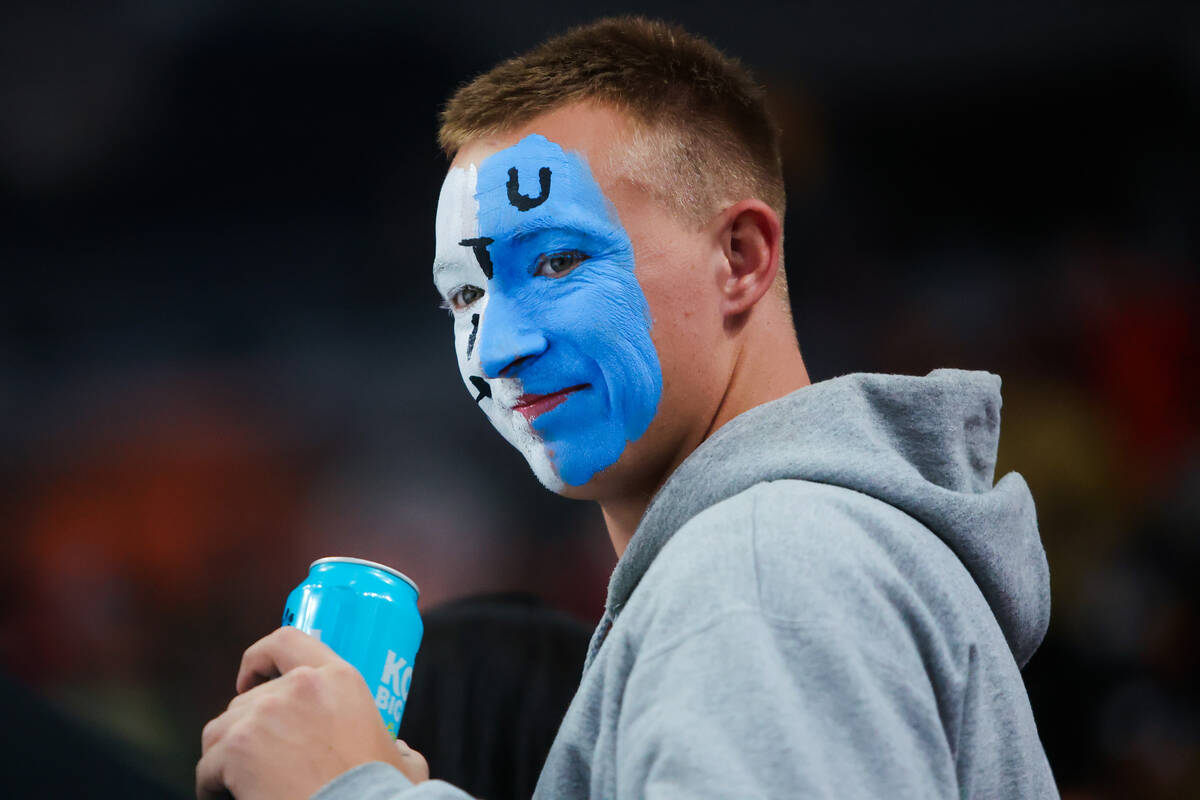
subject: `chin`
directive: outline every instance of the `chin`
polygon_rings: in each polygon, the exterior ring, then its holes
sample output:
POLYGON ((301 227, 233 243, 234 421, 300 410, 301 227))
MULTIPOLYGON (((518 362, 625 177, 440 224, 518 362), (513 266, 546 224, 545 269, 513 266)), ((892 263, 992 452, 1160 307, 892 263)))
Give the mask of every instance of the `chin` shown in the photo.
POLYGON ((548 457, 538 460, 528 459, 535 475, 545 488, 564 498, 575 500, 583 500, 600 502, 613 495, 618 483, 616 464, 609 466, 596 473, 585 483, 576 485, 565 483, 554 468, 548 457))
POLYGON ((529 466, 540 483, 549 490, 557 494, 570 497, 569 490, 575 488, 567 485, 558 474, 544 448, 540 442, 536 442, 533 447, 521 448, 529 466))
POLYGON ((608 470, 603 470, 583 484, 573 485, 566 483, 559 474, 543 446, 523 453, 534 475, 545 488, 565 498, 583 500, 599 500, 602 495, 598 485, 604 483, 599 479, 608 470))
POLYGON ((595 489, 596 479, 594 478, 581 485, 574 485, 568 484, 562 480, 549 459, 542 450, 539 457, 526 458, 536 478, 547 489, 565 498, 583 500, 595 500, 599 499, 595 489))
POLYGON ((602 501, 608 498, 623 496, 636 489, 637 481, 650 477, 637 467, 644 462, 647 452, 645 444, 626 442, 616 460, 597 471, 590 474, 583 483, 573 484, 564 480, 551 455, 555 442, 548 443, 540 437, 523 441, 520 449, 535 476, 544 487, 565 498, 583 500, 602 501))

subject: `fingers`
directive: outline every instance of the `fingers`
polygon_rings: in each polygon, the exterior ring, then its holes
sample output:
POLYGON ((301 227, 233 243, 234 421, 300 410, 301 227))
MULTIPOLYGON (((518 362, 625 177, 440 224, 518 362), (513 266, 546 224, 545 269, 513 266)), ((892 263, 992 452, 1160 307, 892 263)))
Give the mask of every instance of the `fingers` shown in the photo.
POLYGON ((226 788, 222 766, 223 762, 218 752, 214 750, 209 750, 201 758, 197 764, 196 771, 196 794, 197 800, 221 800, 232 796, 226 788))
POLYGON ((202 754, 207 754, 220 740, 224 735, 232 721, 231 715, 227 712, 209 721, 202 730, 201 735, 201 750, 202 754))
POLYGON ((205 726, 202 736, 202 756, 196 766, 196 794, 198 800, 227 800, 234 797, 235 786, 231 783, 234 774, 231 770, 231 762, 239 759, 244 760, 246 754, 251 752, 257 738, 255 728, 247 724, 247 709, 251 704, 240 705, 235 708, 231 702, 231 709, 205 726))
POLYGON ((299 666, 319 667, 338 660, 338 656, 326 645, 309 635, 292 626, 285 626, 274 631, 251 646, 244 652, 236 683, 236 690, 240 694, 261 683, 286 673, 299 666))
POLYGON ((254 729, 245 723, 253 717, 256 708, 261 709, 272 695, 278 695, 284 691, 276 682, 256 687, 233 697, 224 713, 209 721, 201 731, 201 758, 196 767, 196 791, 198 800, 226 800, 233 797, 228 784, 229 774, 226 769, 232 754, 248 752, 252 743, 254 729))
MULTIPOLYGON (((236 681, 237 693, 223 714, 210 721, 201 732, 202 755, 196 767, 196 795, 199 800, 215 800, 229 797, 310 796, 314 774, 319 773, 317 787, 356 762, 364 744, 368 746, 365 760, 391 759, 390 743, 370 691, 358 670, 316 639, 293 627, 284 627, 265 636, 245 651, 236 681), (306 773, 280 767, 288 757, 296 757, 298 743, 319 742, 324 734, 333 744, 351 742, 352 748, 316 747, 314 758, 301 758, 309 766, 321 759, 321 764, 306 773), (339 715, 347 715, 356 722, 338 731, 339 715), (304 791, 286 792, 277 788, 290 781, 304 791), (378 727, 377 734, 371 734, 368 721, 378 727), (262 787, 275 787, 263 795, 262 787), (345 752, 353 752, 349 762, 345 752)), ((395 761, 405 766, 405 774, 419 774, 425 761, 415 754, 406 759, 396 754, 395 761)))
POLYGON ((232 724, 245 715, 249 707, 250 692, 233 696, 225 712, 210 720, 203 728, 201 734, 201 753, 206 753, 221 740, 232 724))

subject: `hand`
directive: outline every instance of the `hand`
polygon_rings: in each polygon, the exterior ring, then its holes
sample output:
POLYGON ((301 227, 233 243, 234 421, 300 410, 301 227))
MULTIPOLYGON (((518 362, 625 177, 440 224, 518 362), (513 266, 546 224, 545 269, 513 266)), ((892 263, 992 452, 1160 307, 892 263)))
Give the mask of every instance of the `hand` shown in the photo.
POLYGON ((326 645, 293 627, 280 628, 246 649, 238 675, 235 696, 224 713, 209 722, 202 731, 202 756, 196 768, 197 800, 233 795, 240 800, 263 798, 306 800, 326 783, 354 766, 373 761, 389 762, 416 783, 429 779, 425 758, 390 736, 379 714, 370 691, 360 673, 326 645))

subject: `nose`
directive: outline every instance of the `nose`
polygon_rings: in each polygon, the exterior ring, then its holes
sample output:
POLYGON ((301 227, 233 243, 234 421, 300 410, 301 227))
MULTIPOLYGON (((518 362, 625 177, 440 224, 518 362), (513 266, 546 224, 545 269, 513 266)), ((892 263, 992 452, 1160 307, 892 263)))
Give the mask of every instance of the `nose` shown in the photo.
POLYGON ((512 377, 520 369, 521 365, 541 355, 547 349, 548 343, 543 333, 535 327, 528 324, 527 315, 522 313, 517 304, 497 293, 492 293, 481 318, 477 344, 482 372, 487 378, 512 377))

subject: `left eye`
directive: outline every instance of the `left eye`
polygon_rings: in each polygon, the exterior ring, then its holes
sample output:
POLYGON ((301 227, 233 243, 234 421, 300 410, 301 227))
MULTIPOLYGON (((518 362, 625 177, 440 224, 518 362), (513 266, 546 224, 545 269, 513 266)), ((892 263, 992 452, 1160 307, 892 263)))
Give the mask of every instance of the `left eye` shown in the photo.
POLYGON ((534 274, 550 277, 559 277, 569 272, 589 257, 579 251, 564 251, 540 256, 536 264, 534 274))

